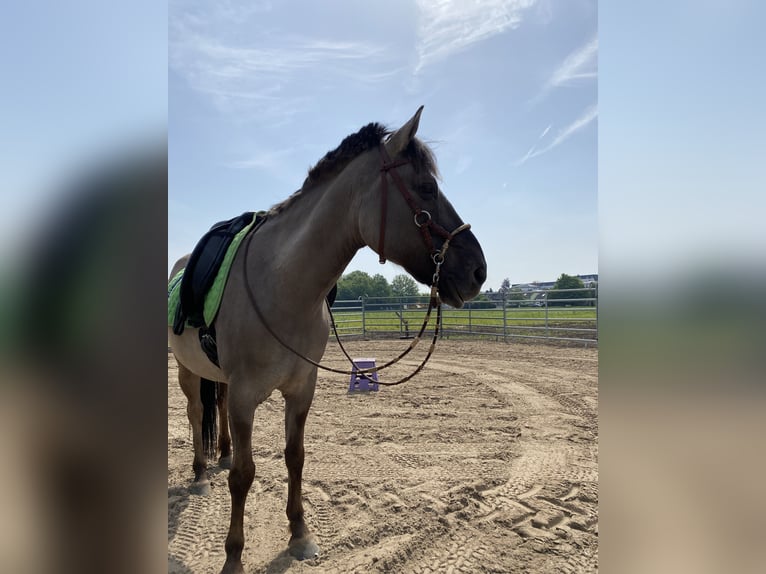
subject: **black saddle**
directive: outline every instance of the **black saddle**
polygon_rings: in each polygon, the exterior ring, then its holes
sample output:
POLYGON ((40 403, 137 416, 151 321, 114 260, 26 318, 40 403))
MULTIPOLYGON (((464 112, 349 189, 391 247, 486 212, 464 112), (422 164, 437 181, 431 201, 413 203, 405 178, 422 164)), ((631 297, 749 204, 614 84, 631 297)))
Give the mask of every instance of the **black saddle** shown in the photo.
MULTIPOLYGON (((255 226, 251 232, 255 232, 260 224, 266 219, 264 212, 246 212, 237 217, 217 223, 203 236, 195 247, 185 268, 180 287, 180 302, 174 319, 173 332, 177 335, 182 334, 186 324, 198 328, 201 347, 208 357, 215 365, 219 365, 214 325, 205 325, 204 316, 204 304, 205 296, 212 285, 219 270, 228 248, 236 235, 256 218, 255 226)), ((331 307, 334 302, 337 292, 337 283, 325 297, 331 307)))
POLYGON ((178 335, 182 333, 186 323, 193 327, 205 327, 203 315, 205 296, 212 285, 219 270, 227 250, 236 235, 256 218, 257 223, 264 219, 263 215, 252 212, 246 212, 234 218, 216 223, 200 240, 195 247, 186 266, 180 285, 180 301, 173 325, 173 332, 178 335))

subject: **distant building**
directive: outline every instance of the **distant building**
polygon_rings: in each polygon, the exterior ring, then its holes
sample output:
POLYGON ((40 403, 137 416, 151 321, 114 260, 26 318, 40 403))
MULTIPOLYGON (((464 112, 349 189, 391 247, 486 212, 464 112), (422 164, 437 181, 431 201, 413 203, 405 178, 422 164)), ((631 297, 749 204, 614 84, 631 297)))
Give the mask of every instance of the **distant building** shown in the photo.
MULTIPOLYGON (((555 284, 555 281, 548 281, 546 282, 537 282, 513 284, 511 289, 518 289, 525 293, 533 292, 535 291, 552 289, 555 284)), ((598 282, 598 274, 590 274, 586 275, 575 275, 583 281, 585 287, 590 288, 595 286, 598 282)))
POLYGON ((594 287, 598 282, 598 274, 592 274, 588 275, 577 275, 577 277, 581 279, 586 287, 594 287))
POLYGON ((512 288, 517 288, 526 293, 532 291, 537 291, 543 289, 548 289, 552 288, 556 281, 550 282, 536 282, 516 284, 512 285, 512 288))

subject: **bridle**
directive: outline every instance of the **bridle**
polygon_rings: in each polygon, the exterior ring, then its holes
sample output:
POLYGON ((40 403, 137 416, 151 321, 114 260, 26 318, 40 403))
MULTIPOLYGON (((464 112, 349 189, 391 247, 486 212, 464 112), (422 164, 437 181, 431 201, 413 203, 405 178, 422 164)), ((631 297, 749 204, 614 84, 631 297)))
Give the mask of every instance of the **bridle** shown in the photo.
POLYGON ((378 372, 398 362, 417 346, 429 322, 433 308, 437 308, 437 319, 431 344, 426 356, 414 372, 395 382, 376 381, 379 385, 390 386, 401 384, 411 379, 421 371, 434 351, 441 321, 441 301, 438 295, 438 285, 441 267, 451 240, 460 232, 470 229, 470 224, 464 223, 451 232, 446 231, 442 226, 435 222, 429 212, 422 209, 407 188, 395 168, 411 162, 407 159, 391 161, 383 143, 379 146, 382 162, 380 170, 382 187, 381 202, 381 225, 378 249, 381 263, 385 263, 384 247, 388 200, 388 174, 390 173, 404 199, 413 212, 415 224, 419 229, 435 267, 432 280, 429 304, 423 324, 407 349, 394 359, 381 366, 367 369, 359 369, 344 347, 339 337, 330 304, 326 301, 335 337, 344 355, 352 363, 353 371, 341 370, 324 366, 296 350, 282 339, 271 327, 265 319, 257 303, 249 281, 247 261, 252 238, 260 224, 248 234, 243 260, 245 285, 248 296, 259 319, 270 334, 285 348, 303 360, 323 370, 346 375, 356 374, 365 375, 378 372), (445 239, 440 249, 436 249, 433 243, 432 232, 445 239))
MULTIPOLYGON (((391 161, 384 144, 382 142, 379 147, 382 161, 380 170, 382 191, 381 196, 381 222, 378 246, 379 261, 382 265, 386 260, 384 252, 388 199, 388 176, 389 171, 405 201, 413 212, 415 225, 419 228, 425 244, 433 260, 440 251, 434 248, 432 237, 434 233, 444 239, 448 243, 458 232, 470 229, 470 224, 463 224, 451 233, 445 230, 442 226, 435 222, 429 212, 421 208, 406 187, 401 177, 395 168, 410 163, 409 159, 403 159, 391 161)), ((441 254, 441 262, 443 262, 443 254, 441 254)))

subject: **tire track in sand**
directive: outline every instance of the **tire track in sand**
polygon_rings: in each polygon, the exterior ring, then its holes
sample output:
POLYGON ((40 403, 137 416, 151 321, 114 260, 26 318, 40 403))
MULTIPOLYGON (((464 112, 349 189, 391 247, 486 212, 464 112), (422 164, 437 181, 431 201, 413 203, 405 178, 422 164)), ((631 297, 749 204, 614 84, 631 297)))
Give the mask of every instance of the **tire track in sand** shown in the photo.
POLYGON ((219 486, 213 489, 208 496, 189 495, 186 507, 179 513, 175 520, 178 525, 174 535, 168 541, 169 574, 176 571, 200 573, 208 572, 211 561, 220 567, 225 561, 224 541, 228 531, 227 521, 221 518, 229 516, 229 494, 224 482, 224 489, 219 486), (170 565, 178 565, 179 570, 170 565))
MULTIPOLYGON (((487 488, 480 484, 466 486, 470 495, 478 500, 476 505, 465 505, 451 535, 443 540, 438 540, 428 559, 420 562, 416 572, 475 571, 493 571, 493 553, 480 543, 482 524, 492 523, 508 528, 518 536, 520 544, 532 543, 532 548, 549 559, 540 571, 597 572, 597 470, 591 449, 582 447, 569 440, 573 419, 591 418, 583 410, 573 408, 575 401, 570 397, 560 401, 509 377, 508 372, 494 372, 484 367, 478 377, 474 370, 445 361, 433 361, 432 369, 465 377, 469 382, 477 379, 505 398, 502 402, 524 413, 523 430, 515 446, 520 448, 519 455, 510 462, 505 480, 498 486, 487 488), (481 568, 474 569, 467 561, 479 549, 483 550, 481 568), (477 528, 472 537, 467 533, 477 528), (580 460, 591 464, 576 464, 580 460)), ((582 421, 587 425, 593 421, 582 421)))

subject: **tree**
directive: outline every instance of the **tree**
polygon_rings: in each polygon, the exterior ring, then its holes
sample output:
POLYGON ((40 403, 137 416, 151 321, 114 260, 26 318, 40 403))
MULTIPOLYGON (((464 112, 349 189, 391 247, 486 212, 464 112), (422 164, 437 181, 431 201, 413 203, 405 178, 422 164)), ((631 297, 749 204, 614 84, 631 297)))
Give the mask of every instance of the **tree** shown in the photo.
POLYGON ((391 286, 392 295, 400 297, 415 297, 419 295, 419 289, 417 284, 409 275, 399 274, 392 279, 391 286))
POLYGON ((368 296, 371 289, 372 278, 366 273, 362 271, 354 271, 350 273, 343 275, 338 282, 338 287, 337 300, 354 300, 364 296, 368 296))
POLYGON ((562 273, 552 287, 553 292, 548 296, 549 306, 560 306, 569 305, 582 306, 588 303, 584 301, 575 301, 567 302, 567 300, 576 299, 582 299, 588 296, 586 290, 578 291, 557 291, 555 290, 580 289, 584 288, 584 283, 580 278, 562 273))
POLYGON ((372 277, 364 271, 354 271, 350 273, 343 275, 338 282, 338 287, 337 300, 355 300, 361 297, 389 297, 391 294, 391 288, 384 276, 377 274, 372 277))
POLYGON ((498 292, 501 294, 501 299, 506 299, 511 290, 511 286, 510 282, 508 278, 505 278, 502 282, 498 292))
POLYGON ((390 285, 384 276, 380 274, 376 274, 371 279, 371 285, 369 293, 368 293, 370 297, 390 297, 392 294, 390 285))

